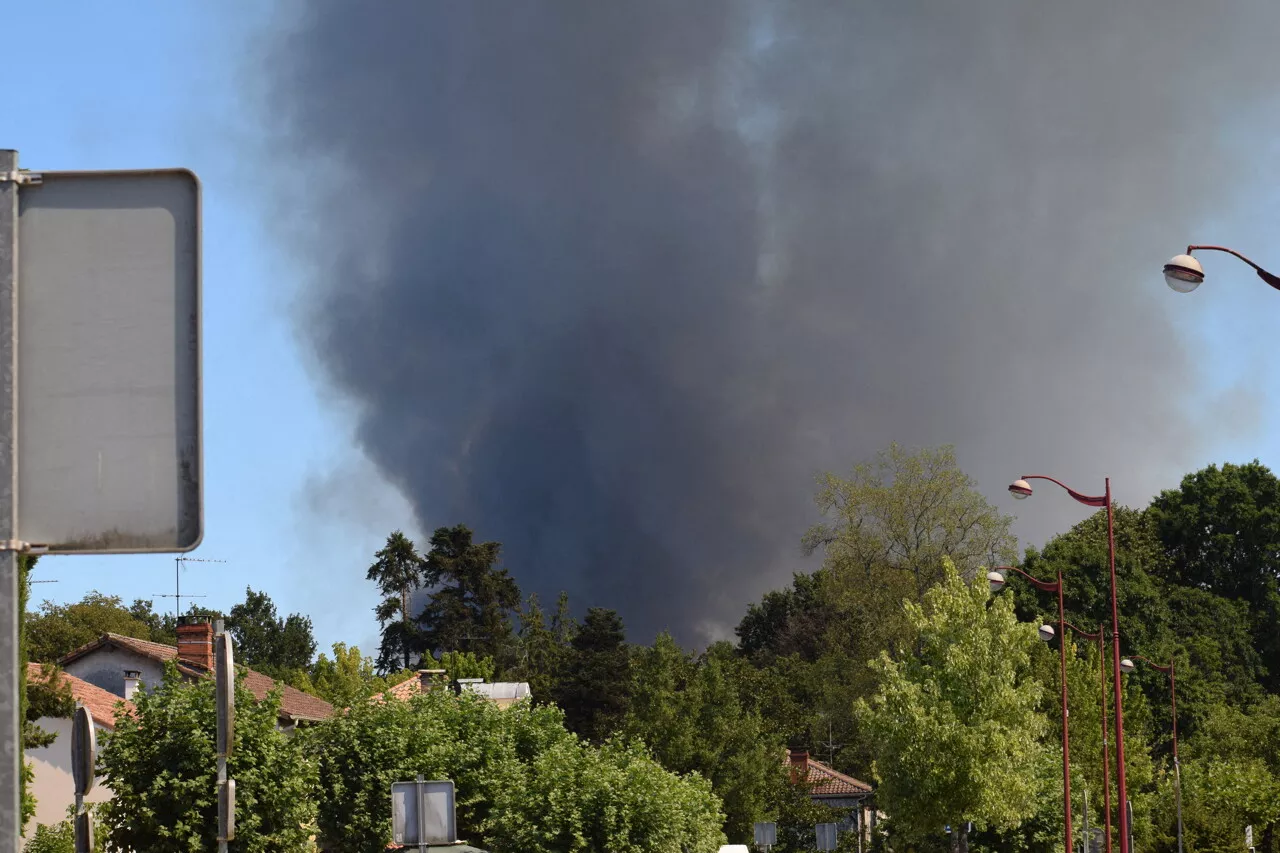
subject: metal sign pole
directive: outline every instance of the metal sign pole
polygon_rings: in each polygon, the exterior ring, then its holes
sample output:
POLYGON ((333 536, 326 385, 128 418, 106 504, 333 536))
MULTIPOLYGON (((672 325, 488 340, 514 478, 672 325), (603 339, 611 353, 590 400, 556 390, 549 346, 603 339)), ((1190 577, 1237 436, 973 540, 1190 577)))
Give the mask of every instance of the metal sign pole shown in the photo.
POLYGON ((19 550, 16 538, 17 494, 16 438, 17 350, 16 346, 18 241, 18 153, 13 150, 0 150, 0 599, 4 600, 0 607, 0 852, 17 853, 20 843, 21 722, 19 712, 19 619, 19 550))
POLYGON ((0 148, 0 599, 0 853, 17 853, 20 842, 21 722, 19 704, 19 567, 22 553, 173 553, 195 549, 203 533, 200 371, 200 191, 197 176, 185 170, 35 173, 20 171, 17 151, 0 148), (140 463, 153 466, 151 488, 141 487, 134 473, 140 463), (164 390, 139 410, 136 397, 164 390))
POLYGON ((217 711, 217 789, 219 806, 218 825, 218 853, 228 853, 228 842, 235 839, 235 781, 228 778, 228 759, 234 751, 235 679, 233 645, 231 637, 222 630, 222 621, 218 620, 217 626, 215 672, 217 711))
POLYGON ((75 853, 93 853, 93 817, 84 809, 84 797, 94 788, 97 756, 95 722, 87 706, 79 705, 74 715, 72 737, 72 765, 75 796, 74 837, 75 853))
POLYGON ((420 774, 416 776, 415 793, 417 808, 417 834, 419 851, 426 851, 428 847, 426 839, 427 832, 426 823, 426 804, 424 788, 426 778, 420 774))

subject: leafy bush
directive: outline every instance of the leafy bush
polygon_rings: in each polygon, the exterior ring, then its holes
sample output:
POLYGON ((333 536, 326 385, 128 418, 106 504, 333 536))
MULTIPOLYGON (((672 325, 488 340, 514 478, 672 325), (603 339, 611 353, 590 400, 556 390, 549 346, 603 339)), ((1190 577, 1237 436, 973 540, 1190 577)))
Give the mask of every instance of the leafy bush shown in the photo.
MULTIPOLYGON (((108 737, 99 761, 104 784, 114 792, 114 797, 102 805, 100 830, 113 847, 150 853, 187 853, 217 849, 216 736, 216 703, 213 679, 186 682, 170 662, 163 681, 156 691, 136 694, 137 717, 120 716, 115 732, 108 737)), ((228 773, 236 782, 236 850, 240 853, 302 853, 313 850, 315 765, 299 751, 297 741, 277 729, 279 698, 275 693, 260 702, 238 681, 236 689, 235 749, 228 763, 228 773)))
POLYGON ((319 822, 324 838, 338 849, 355 853, 380 852, 390 839, 390 788, 393 782, 412 780, 420 773, 430 779, 451 779, 456 787, 459 837, 498 853, 583 853, 606 850, 615 853, 714 852, 723 841, 721 806, 705 778, 667 773, 638 744, 610 742, 600 749, 589 747, 565 729, 560 711, 523 702, 505 711, 473 694, 458 696, 443 690, 415 696, 411 700, 361 704, 301 735, 320 766, 319 822))
POLYGON ((52 826, 41 824, 37 825, 32 837, 23 848, 23 853, 75 853, 74 836, 74 831, 70 821, 64 821, 52 826))

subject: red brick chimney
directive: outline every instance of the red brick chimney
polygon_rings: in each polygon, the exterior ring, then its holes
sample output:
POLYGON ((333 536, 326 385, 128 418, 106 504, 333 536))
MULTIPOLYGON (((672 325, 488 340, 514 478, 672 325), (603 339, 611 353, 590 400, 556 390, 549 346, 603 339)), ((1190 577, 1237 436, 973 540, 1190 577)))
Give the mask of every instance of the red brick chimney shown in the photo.
POLYGON ((419 669, 417 672, 421 692, 426 693, 440 686, 443 682, 447 671, 443 669, 419 669))
POLYGON ((214 667, 214 629, 208 619, 199 618, 177 625, 177 638, 178 658, 180 662, 192 664, 212 671, 214 667))
POLYGON ((803 783, 807 783, 808 779, 808 766, 809 754, 807 750, 791 749, 789 759, 791 774, 791 780, 793 784, 803 783))

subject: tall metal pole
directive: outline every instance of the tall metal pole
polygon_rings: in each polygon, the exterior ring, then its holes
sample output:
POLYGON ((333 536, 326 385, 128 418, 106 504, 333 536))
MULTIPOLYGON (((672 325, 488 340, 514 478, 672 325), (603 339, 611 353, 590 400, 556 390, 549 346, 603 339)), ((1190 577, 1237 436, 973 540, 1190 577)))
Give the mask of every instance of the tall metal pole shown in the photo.
POLYGON ((1065 617, 1063 583, 1060 567, 1057 576, 1057 590, 1059 617, 1060 673, 1061 685, 1062 740, 1064 792, 1065 836, 1065 852, 1074 853, 1072 833, 1073 827, 1070 787, 1068 695, 1066 659, 1067 627, 1065 617))
POLYGON ((16 541, 17 503, 17 338, 19 170, 17 151, 0 149, 0 601, 0 699, 0 853, 18 853, 20 841, 21 724, 19 702, 20 665, 19 650, 19 565, 21 545, 16 541))
POLYGON ((1180 776, 1180 767, 1178 755, 1177 736, 1176 691, 1176 675, 1175 660, 1171 657, 1169 670, 1170 674, 1172 716, 1172 734, 1173 758, 1175 773, 1175 795, 1176 801, 1178 853, 1183 853, 1183 830, 1182 807, 1180 776))
POLYGON ((1086 788, 1084 792, 1083 803, 1083 824, 1084 838, 1082 846, 1084 853, 1090 853, 1089 849, 1091 840, 1091 836, 1089 818, 1089 808, 1088 789, 1086 788))
POLYGON ((1120 663, 1120 635, 1115 557, 1114 515, 1110 481, 1108 476, 1105 495, 1107 512, 1111 607, 1113 628, 1112 641, 1112 657, 1115 712, 1117 781, 1118 795, 1121 811, 1120 853, 1130 853, 1130 839, 1124 746, 1122 685, 1120 663))
POLYGON ((1103 761, 1102 766, 1104 799, 1104 828, 1106 853, 1112 853, 1112 818, 1110 788, 1107 707, 1107 688, 1105 644, 1105 626, 1099 625, 1098 643, 1101 689, 1101 715, 1103 761))

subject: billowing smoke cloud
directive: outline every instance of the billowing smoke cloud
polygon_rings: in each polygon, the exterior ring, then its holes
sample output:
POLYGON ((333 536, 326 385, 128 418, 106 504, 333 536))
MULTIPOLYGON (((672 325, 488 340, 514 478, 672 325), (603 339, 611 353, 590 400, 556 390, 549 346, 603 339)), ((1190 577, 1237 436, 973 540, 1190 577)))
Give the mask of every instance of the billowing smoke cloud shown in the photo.
MULTIPOLYGON (((744 603, 798 568, 798 537, 812 520, 812 477, 822 469, 844 469, 888 444, 956 444, 963 464, 999 502, 1011 476, 1040 468, 1090 488, 1110 472, 1121 499, 1138 504, 1200 459, 1206 425, 1189 414, 1199 382, 1167 318, 1158 265, 1190 239, 1192 224, 1233 191, 1238 167, 1219 144, 1228 116, 1247 121, 1266 110, 1280 5, 1262 0, 1222 13, 1197 0, 910 2, 645 2, 421 3, 308 4, 273 39, 265 74, 269 125, 281 136, 276 158, 298 162, 307 235, 298 244, 317 271, 305 294, 304 328, 327 378, 359 406, 359 446, 411 501, 421 529, 460 522, 504 543, 507 563, 524 589, 620 609, 637 640, 667 626, 689 642, 736 622, 744 603)), ((1034 540, 1082 516, 1058 498, 1020 531, 1034 540)))

